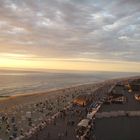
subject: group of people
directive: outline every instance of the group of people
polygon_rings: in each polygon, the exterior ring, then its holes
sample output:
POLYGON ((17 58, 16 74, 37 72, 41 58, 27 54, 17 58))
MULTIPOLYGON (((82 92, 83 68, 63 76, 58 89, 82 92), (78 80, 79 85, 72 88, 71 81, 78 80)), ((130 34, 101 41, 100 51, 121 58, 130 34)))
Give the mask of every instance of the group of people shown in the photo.
POLYGON ((63 108, 64 108, 77 96, 84 93, 92 91, 92 87, 90 84, 89 88, 87 85, 87 88, 83 87, 75 88, 70 88, 62 90, 60 91, 64 93, 62 94, 57 94, 56 96, 49 99, 47 97, 42 99, 37 102, 29 104, 27 104, 16 106, 8 112, 0 112, 0 135, 3 140, 19 140, 25 138, 31 137, 34 134, 39 130, 43 128, 55 118, 63 108))
POLYGON ((78 93, 75 89, 75 92, 71 93, 71 91, 69 88, 69 93, 67 89, 67 91, 62 91, 66 94, 59 94, 54 97, 49 99, 47 98, 31 104, 28 104, 17 106, 7 112, 6 111, 0 112, 0 135, 3 140, 10 140, 15 139, 19 140, 25 138, 25 137, 29 137, 41 128, 45 127, 47 123, 49 123, 51 118, 52 120, 55 115, 53 114, 59 114, 56 112, 58 112, 68 105, 69 101, 71 101, 76 96, 82 92, 79 91, 78 93), (76 91, 76 95, 75 93, 76 91))

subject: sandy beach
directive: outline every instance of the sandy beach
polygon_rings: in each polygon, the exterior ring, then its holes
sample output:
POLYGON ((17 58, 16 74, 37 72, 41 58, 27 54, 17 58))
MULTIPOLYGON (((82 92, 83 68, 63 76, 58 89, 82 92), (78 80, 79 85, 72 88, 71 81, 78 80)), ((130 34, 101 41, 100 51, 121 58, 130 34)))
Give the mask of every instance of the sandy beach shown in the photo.
POLYGON ((2 140, 7 140, 16 138, 17 140, 20 136, 22 140, 22 138, 27 137, 31 135, 37 131, 39 126, 45 127, 46 123, 54 116, 63 109, 71 105, 71 101, 76 97, 79 95, 86 94, 98 94, 98 92, 95 92, 100 88, 102 88, 100 93, 104 93, 106 91, 101 87, 106 87, 106 89, 115 83, 124 80, 128 80, 128 78, 124 78, 122 79, 114 79, 94 84, 88 84, 70 87, 69 88, 54 90, 48 92, 32 94, 21 95, 5 97, 0 99, 0 121, 1 125, 0 130, 1 128, 0 134, 0 138, 2 138, 2 140))
POLYGON ((58 96, 62 96, 66 94, 69 94, 74 93, 75 95, 75 96, 85 92, 87 92, 88 88, 90 91, 91 89, 94 90, 101 84, 99 83, 95 83, 97 84, 87 84, 76 86, 71 87, 67 88, 60 89, 56 90, 48 91, 49 92, 36 93, 28 94, 24 95, 24 94, 9 96, 4 96, 0 97, 0 110, 6 111, 7 109, 11 109, 13 106, 24 105, 35 103, 46 99, 46 98, 48 99, 53 98, 57 98, 58 96))
POLYGON ((88 94, 95 91, 97 89, 105 83, 97 83, 95 84, 88 84, 70 87, 68 88, 55 90, 47 92, 42 93, 21 95, 5 97, 1 97, 0 104, 0 115, 1 113, 0 119, 1 127, 0 136, 3 140, 7 140, 11 138, 9 137, 14 133, 13 129, 18 129, 19 131, 15 134, 16 136, 14 137, 17 137, 21 135, 21 134, 25 135, 29 135, 26 133, 29 132, 32 127, 36 127, 38 125, 43 121, 49 119, 58 112, 64 108, 70 105, 72 100, 77 96, 83 94, 88 94))
MULTIPOLYGON (((37 101, 41 100, 45 98, 48 98, 53 97, 58 95, 62 95, 68 92, 71 93, 73 92, 78 93, 85 91, 87 92, 88 88, 93 90, 93 91, 100 86, 104 85, 102 84, 112 83, 116 81, 125 80, 129 79, 127 78, 123 78, 121 79, 115 79, 107 80, 102 82, 91 84, 84 84, 70 87, 66 88, 59 89, 46 92, 39 93, 25 94, 27 95, 22 94, 10 96, 1 96, 0 99, 0 111, 1 109, 4 110, 10 108, 14 105, 14 106, 19 105, 29 104, 33 102, 39 102, 37 101)), ((135 77, 133 77, 133 78, 137 78, 135 77)), ((131 78, 132 80, 132 76, 131 78)))

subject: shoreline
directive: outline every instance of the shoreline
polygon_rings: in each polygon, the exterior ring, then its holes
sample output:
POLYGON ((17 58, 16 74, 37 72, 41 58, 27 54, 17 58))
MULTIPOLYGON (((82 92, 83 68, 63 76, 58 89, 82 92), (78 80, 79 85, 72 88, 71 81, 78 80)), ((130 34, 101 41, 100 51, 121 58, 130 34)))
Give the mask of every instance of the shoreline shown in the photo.
POLYGON ((83 88, 83 89, 85 88, 94 85, 92 86, 97 86, 97 82, 96 84, 83 85, 72 87, 61 89, 60 89, 49 91, 38 93, 26 94, 26 95, 24 94, 16 95, 5 97, 1 97, 0 100, 0 105, 1 103, 0 111, 6 104, 6 107, 10 107, 12 105, 22 105, 31 104, 33 102, 38 102, 46 98, 48 99, 51 98, 55 98, 55 96, 58 97, 56 96, 61 96, 65 95, 67 91, 69 92, 71 92, 69 91, 74 92, 74 90, 78 90, 77 91, 83 88))
POLYGON ((111 79, 97 82, 93 83, 88 83, 72 86, 64 88, 54 89, 47 91, 36 93, 24 94, 20 94, 8 96, 0 96, 0 111, 11 107, 12 106, 25 105, 30 104, 41 101, 42 100, 51 98, 55 98, 59 96, 65 95, 68 92, 76 94, 75 92, 85 91, 89 88, 92 88, 93 91, 100 87, 101 86, 109 84, 112 84, 116 82, 126 81, 135 79, 139 79, 140 77, 140 76, 134 76, 132 77, 127 77, 111 79))
POLYGON ((121 80, 130 79, 135 78, 133 79, 138 78, 140 78, 140 76, 132 76, 128 77, 116 78, 107 79, 103 80, 99 81, 101 80, 98 81, 86 83, 78 84, 73 85, 64 87, 56 88, 52 88, 47 90, 47 88, 45 91, 33 92, 32 92, 25 94, 24 93, 12 95, 0 95, 0 98, 6 97, 4 98, 19 96, 23 96, 26 95, 24 96, 28 95, 26 96, 30 95, 39 94, 37 93, 42 94, 48 92, 58 91, 61 90, 65 90, 66 89, 80 87, 78 86, 92 85, 101 83, 113 81, 116 80, 114 81, 121 80))
POLYGON ((22 92, 21 90, 21 93, 9 94, 3 95, 5 94, 0 94, 0 100, 3 98, 15 97, 22 96, 38 94, 43 94, 47 92, 51 92, 60 90, 64 90, 70 88, 75 88, 80 86, 91 85, 100 83, 109 82, 120 80, 129 79, 140 77, 139 75, 135 76, 125 77, 114 78, 106 79, 98 80, 91 82, 81 83, 77 84, 69 85, 62 87, 64 86, 60 87, 56 87, 50 88, 40 91, 34 91, 22 92))

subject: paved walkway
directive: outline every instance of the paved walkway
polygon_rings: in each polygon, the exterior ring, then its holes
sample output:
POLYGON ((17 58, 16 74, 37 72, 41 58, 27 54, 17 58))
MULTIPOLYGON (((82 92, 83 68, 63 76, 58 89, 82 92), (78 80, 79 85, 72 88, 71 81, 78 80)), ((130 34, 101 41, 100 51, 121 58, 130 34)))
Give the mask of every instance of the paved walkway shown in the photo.
POLYGON ((134 97, 134 93, 129 93, 122 87, 115 87, 115 92, 120 94, 120 93, 127 97, 127 102, 124 104, 108 104, 110 105, 103 104, 98 113, 102 113, 105 115, 107 111, 107 113, 112 116, 108 118, 105 117, 101 119, 96 119, 95 122, 95 131, 96 139, 99 140, 139 140, 140 138, 139 134, 140 126, 140 117, 134 117, 136 116, 140 116, 140 102, 136 101, 134 97), (124 111, 119 111, 122 110, 124 111), (118 116, 119 115, 121 116, 118 116), (123 116, 124 115, 126 116, 123 116), (131 117, 128 117, 129 116, 131 117))
POLYGON ((47 127, 40 131, 35 135, 28 140, 77 140, 75 133, 75 129, 79 121, 85 117, 86 115, 86 108, 80 107, 73 107, 71 108, 70 109, 60 113, 59 117, 57 118, 49 124, 48 123, 47 127))

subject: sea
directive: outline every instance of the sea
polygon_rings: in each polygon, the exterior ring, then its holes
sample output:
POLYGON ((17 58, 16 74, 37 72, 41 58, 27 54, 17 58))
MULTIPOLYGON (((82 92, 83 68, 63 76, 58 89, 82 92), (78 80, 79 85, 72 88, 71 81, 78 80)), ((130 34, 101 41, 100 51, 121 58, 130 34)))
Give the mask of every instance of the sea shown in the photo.
POLYGON ((14 70, 0 70, 0 96, 9 96, 23 94, 28 94, 35 93, 44 92, 57 89, 65 88, 69 87, 83 84, 87 84, 99 82, 110 79, 118 78, 122 77, 135 76, 139 75, 139 73, 134 73, 114 72, 102 72, 96 71, 92 72, 82 71, 63 71, 51 70, 43 72, 37 71, 32 71, 14 70))

